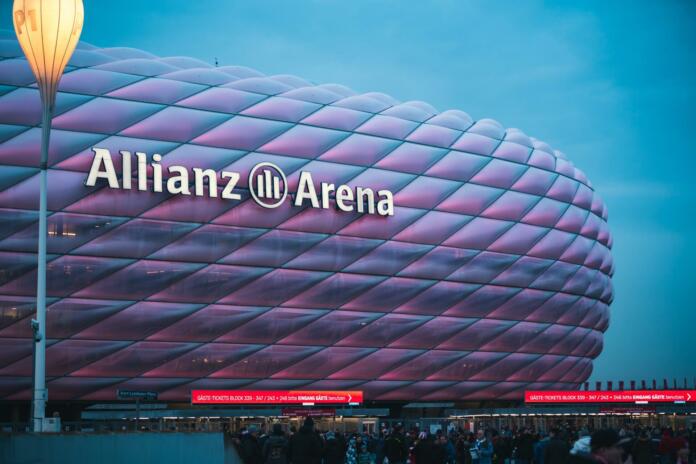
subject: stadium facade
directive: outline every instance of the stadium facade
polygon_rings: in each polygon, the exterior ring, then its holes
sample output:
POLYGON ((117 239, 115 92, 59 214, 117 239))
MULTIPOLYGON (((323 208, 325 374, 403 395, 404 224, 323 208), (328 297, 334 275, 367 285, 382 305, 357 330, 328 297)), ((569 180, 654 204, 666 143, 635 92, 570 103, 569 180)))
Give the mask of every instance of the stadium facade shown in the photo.
MULTIPOLYGON (((291 75, 266 76, 245 67, 216 67, 188 57, 160 58, 132 48, 100 48, 81 43, 60 84, 49 155, 48 326, 47 370, 49 400, 115 400, 117 389, 156 391, 166 401, 188 401, 191 389, 353 389, 374 401, 520 399, 526 389, 571 389, 588 379, 608 325, 613 267, 606 208, 583 173, 551 146, 489 119, 475 121, 459 110, 439 112, 424 102, 399 102, 382 93, 358 94, 339 84, 315 85, 291 75)), ((32 75, 12 34, 4 33, 0 42, 0 400, 30 399, 32 364, 31 320, 35 302, 40 103, 32 75)))

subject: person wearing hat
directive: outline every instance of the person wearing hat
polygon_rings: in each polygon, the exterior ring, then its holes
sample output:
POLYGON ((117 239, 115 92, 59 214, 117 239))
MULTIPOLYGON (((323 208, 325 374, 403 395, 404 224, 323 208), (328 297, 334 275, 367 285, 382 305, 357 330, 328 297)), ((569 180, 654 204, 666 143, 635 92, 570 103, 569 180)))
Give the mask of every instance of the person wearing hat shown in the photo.
POLYGON ((311 417, 307 417, 303 425, 297 433, 293 435, 290 441, 289 448, 290 463, 295 464, 321 464, 323 443, 319 435, 314 430, 314 422, 311 417))

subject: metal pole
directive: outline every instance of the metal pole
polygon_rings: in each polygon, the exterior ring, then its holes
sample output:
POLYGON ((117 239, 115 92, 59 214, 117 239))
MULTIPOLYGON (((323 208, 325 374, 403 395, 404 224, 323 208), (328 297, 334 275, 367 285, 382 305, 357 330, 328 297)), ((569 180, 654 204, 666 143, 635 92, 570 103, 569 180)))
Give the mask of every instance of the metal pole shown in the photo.
POLYGON ((136 398, 136 432, 140 431, 139 430, 140 410, 140 398, 136 398))
POLYGON ((47 396, 47 391, 45 387, 45 370, 46 332, 46 259, 47 237, 47 173, 49 141, 53 108, 44 102, 42 120, 41 156, 39 216, 38 247, 37 292, 37 315, 34 342, 34 368, 32 414, 34 432, 42 432, 47 396))

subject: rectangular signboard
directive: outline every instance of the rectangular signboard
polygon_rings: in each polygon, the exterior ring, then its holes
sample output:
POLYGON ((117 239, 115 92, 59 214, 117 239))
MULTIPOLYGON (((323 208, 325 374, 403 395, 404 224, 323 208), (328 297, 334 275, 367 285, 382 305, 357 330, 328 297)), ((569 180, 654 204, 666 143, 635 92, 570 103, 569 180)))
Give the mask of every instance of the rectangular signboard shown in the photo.
POLYGON ((625 391, 525 391, 525 403, 644 403, 667 402, 687 402, 696 401, 696 390, 629 390, 625 391))
POLYGON ((305 404, 309 405, 320 404, 358 404, 363 402, 363 391, 267 391, 245 390, 191 390, 191 404, 305 404))
POLYGON ((312 408, 292 407, 287 408, 282 408, 281 413, 283 416, 296 417, 331 417, 336 415, 336 410, 332 408, 312 408))
POLYGON ((145 391, 121 390, 117 390, 117 397, 120 399, 134 399, 157 400, 158 395, 157 392, 145 391))

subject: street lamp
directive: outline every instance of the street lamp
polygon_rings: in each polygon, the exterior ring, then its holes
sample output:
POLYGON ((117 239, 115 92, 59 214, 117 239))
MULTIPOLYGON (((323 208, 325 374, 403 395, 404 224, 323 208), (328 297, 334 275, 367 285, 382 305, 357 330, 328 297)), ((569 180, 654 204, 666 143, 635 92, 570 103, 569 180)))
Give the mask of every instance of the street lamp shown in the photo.
POLYGON ((47 179, 48 151, 51 122, 54 109, 58 83, 80 37, 84 15, 82 0, 14 0, 13 11, 13 21, 17 38, 37 81, 42 104, 42 126, 40 176, 40 191, 37 288, 37 318, 31 322, 34 335, 34 367, 32 413, 33 430, 40 433, 43 429, 47 392, 45 387, 46 309, 46 253, 47 231, 47 179))

